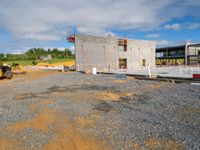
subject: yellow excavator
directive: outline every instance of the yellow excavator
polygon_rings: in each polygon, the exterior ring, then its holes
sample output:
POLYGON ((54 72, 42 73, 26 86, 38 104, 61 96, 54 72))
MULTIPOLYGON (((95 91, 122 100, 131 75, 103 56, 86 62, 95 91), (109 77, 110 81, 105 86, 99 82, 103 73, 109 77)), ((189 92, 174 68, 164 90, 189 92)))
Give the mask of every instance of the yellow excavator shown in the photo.
POLYGON ((25 67, 22 67, 22 66, 18 64, 14 64, 13 66, 12 64, 12 72, 14 75, 21 74, 25 74, 26 72, 27 71, 23 68, 25 67))
POLYGON ((10 66, 8 66, 0 65, 0 78, 4 78, 11 79, 12 77, 12 71, 10 66))

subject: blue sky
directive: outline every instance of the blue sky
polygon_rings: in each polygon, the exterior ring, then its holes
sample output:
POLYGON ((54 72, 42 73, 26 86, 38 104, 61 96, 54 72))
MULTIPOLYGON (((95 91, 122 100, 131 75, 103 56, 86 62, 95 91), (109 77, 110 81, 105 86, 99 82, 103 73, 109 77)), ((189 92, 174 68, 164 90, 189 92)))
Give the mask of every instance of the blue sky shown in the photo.
POLYGON ((109 34, 113 36, 127 37, 134 39, 155 40, 158 46, 173 45, 182 44, 186 41, 199 42, 200 28, 200 1, 192 0, 122 0, 59 0, 14 0, 10 1, 6 0, 0 0, 0 53, 22 52, 30 48, 36 47, 49 48, 73 48, 73 44, 67 43, 66 38, 66 34, 70 31, 73 33, 103 35, 105 36, 109 34))

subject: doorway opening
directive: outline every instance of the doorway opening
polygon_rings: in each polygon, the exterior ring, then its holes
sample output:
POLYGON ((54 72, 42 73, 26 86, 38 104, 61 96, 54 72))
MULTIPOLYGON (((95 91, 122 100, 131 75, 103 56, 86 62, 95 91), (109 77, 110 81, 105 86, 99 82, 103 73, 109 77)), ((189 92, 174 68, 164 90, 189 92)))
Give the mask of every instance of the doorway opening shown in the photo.
POLYGON ((119 58, 119 68, 122 69, 127 69, 127 59, 125 58, 119 58))

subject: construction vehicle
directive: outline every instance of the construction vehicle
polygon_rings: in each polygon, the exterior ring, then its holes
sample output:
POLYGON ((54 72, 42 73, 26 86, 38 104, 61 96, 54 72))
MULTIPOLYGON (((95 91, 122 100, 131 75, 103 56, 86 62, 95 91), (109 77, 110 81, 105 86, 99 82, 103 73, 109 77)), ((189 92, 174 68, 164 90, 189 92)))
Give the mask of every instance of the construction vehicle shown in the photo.
POLYGON ((10 66, 6 66, 2 65, 0 67, 0 78, 4 78, 11 79, 12 77, 12 71, 10 66))
POLYGON ((14 75, 19 74, 25 74, 26 72, 26 71, 23 66, 22 66, 18 64, 13 64, 12 67, 12 72, 14 75))

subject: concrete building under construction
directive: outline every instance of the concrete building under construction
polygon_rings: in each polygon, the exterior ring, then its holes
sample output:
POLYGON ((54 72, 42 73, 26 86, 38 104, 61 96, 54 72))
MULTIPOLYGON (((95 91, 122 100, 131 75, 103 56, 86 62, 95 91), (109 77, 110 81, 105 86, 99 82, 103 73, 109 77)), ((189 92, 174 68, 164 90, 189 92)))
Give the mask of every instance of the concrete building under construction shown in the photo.
POLYGON ((71 36, 67 38, 69 42, 74 42, 75 44, 76 62, 76 69, 79 71, 91 71, 93 67, 96 67, 98 71, 114 70, 123 69, 136 69, 141 68, 147 66, 155 66, 155 42, 153 41, 135 40, 130 40, 126 38, 120 38, 108 36, 106 37, 102 36, 80 35, 74 35, 74 37, 71 36))

